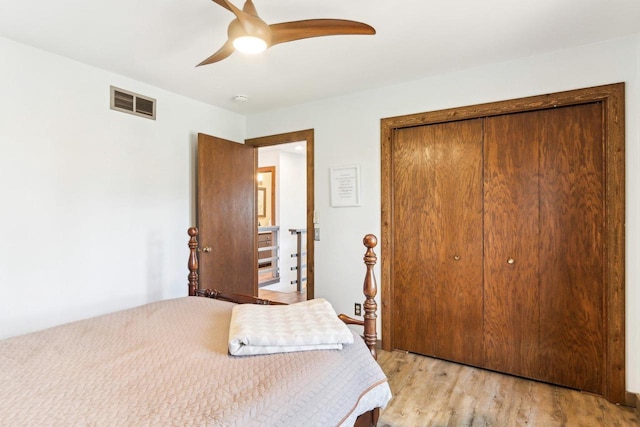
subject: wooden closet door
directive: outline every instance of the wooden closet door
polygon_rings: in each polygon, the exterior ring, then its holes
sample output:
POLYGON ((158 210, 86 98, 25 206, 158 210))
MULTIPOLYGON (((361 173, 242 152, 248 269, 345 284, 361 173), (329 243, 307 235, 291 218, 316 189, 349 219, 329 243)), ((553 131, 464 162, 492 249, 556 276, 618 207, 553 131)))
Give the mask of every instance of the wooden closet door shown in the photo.
POLYGON ((604 173, 602 111, 599 103, 581 105, 487 118, 485 126, 485 339, 486 367, 492 369, 602 394, 603 386, 605 321, 603 232, 604 228, 604 173))
POLYGON ((403 321, 394 323, 394 335, 397 348, 470 364, 480 364, 482 359, 482 121, 479 119, 401 129, 395 135, 393 144, 393 213, 394 223, 398 225, 394 238, 395 251, 393 256, 394 306, 397 315, 403 321))
POLYGON ((538 139, 531 131, 537 129, 539 112, 533 112, 492 117, 485 119, 484 176, 484 242, 485 248, 484 271, 484 327, 485 367, 503 372, 532 377, 537 370, 538 360, 539 291, 538 258, 539 206, 539 156, 538 139))
POLYGON ((542 141, 540 149, 540 246, 540 323, 539 348, 540 376, 543 380, 600 394, 604 394, 605 344, 604 267, 604 152, 602 103, 587 104, 541 111, 537 133, 542 141))
POLYGON ((422 127, 400 129, 394 136, 393 147, 393 216, 395 224, 400 224, 393 236, 395 249, 393 259, 394 306, 396 319, 403 319, 394 323, 395 348, 413 351, 422 354, 431 355, 435 354, 435 307, 431 300, 435 293, 436 271, 436 242, 441 240, 440 234, 431 204, 435 196, 435 149, 424 142, 426 132, 422 127))

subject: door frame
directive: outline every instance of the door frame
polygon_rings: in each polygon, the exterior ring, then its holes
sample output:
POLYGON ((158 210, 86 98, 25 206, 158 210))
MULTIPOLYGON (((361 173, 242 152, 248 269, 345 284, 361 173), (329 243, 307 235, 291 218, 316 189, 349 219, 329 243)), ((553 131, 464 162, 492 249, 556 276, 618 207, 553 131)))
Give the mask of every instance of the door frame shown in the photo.
POLYGON ((602 102, 604 122, 605 192, 605 272, 604 318, 606 335, 605 346, 604 398, 616 403, 628 403, 630 394, 625 391, 625 153, 625 102, 624 83, 613 84, 543 95, 387 118, 381 119, 381 256, 382 348, 389 351, 394 348, 393 325, 394 317, 392 271, 394 225, 393 220, 393 187, 392 150, 395 130, 402 128, 455 121, 595 102, 602 102))
POLYGON ((306 179, 307 187, 306 191, 307 203, 306 211, 307 217, 307 276, 306 291, 307 299, 314 299, 314 244, 313 233, 309 231, 314 229, 314 222, 313 224, 315 206, 314 203, 314 129, 303 130, 261 137, 246 139, 245 144, 257 148, 301 141, 306 141, 306 179))

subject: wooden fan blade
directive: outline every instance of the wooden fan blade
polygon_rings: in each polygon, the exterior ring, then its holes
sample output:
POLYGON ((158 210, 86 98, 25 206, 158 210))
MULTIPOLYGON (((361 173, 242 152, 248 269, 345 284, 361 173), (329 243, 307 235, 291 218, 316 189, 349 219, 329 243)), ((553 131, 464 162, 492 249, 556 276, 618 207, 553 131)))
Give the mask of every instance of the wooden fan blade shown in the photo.
POLYGON ((255 36, 262 38, 269 43, 270 39, 270 32, 267 24, 261 19, 260 19, 254 6, 251 0, 247 0, 242 10, 238 8, 229 1, 227 0, 212 0, 217 4, 234 13, 245 34, 255 36))
POLYGON ((376 33, 374 28, 366 24, 354 21, 334 19, 312 19, 310 20, 295 21, 269 25, 272 33, 271 45, 308 38, 337 35, 372 35, 376 33))
POLYGON ((253 0, 246 0, 246 1, 242 9, 242 11, 253 16, 258 17, 259 17, 256 9, 252 1, 253 0))
POLYGON ((222 60, 230 56, 235 50, 233 44, 232 40, 228 40, 219 50, 196 66, 200 66, 214 63, 222 60))
POLYGON ((234 12, 233 11, 229 5, 225 0, 211 0, 215 3, 232 12, 234 12))

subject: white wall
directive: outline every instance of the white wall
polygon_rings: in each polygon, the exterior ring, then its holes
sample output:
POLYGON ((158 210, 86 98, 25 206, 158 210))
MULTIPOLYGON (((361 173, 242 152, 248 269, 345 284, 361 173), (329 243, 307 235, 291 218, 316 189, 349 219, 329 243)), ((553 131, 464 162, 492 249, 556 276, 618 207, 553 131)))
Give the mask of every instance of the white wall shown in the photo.
POLYGON ((353 304, 362 300, 361 287, 364 274, 362 236, 367 233, 380 234, 380 119, 389 117, 561 91, 626 81, 627 235, 626 262, 626 332, 627 390, 640 392, 640 318, 640 275, 640 239, 640 36, 632 36, 558 52, 478 67, 388 87, 375 89, 287 109, 249 116, 247 120, 247 137, 255 137, 311 128, 315 128, 315 200, 320 222, 321 240, 315 244, 315 296, 328 298, 339 312, 351 313, 353 304), (329 185, 328 171, 331 166, 361 164, 361 188, 362 208, 330 208, 329 185))
POLYGON ((187 228, 194 223, 194 170, 196 134, 202 132, 233 140, 244 140, 245 118, 241 116, 120 76, 0 38, 0 192, 2 203, 0 212, 0 338, 159 299, 187 295, 187 228), (158 99, 157 120, 153 121, 108 109, 110 84, 158 99))

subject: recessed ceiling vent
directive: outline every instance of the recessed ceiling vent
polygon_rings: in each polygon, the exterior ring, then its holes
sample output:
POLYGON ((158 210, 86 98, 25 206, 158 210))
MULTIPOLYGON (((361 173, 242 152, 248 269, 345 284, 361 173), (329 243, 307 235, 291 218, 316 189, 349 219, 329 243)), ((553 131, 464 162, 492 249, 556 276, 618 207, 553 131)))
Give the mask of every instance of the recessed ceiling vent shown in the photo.
POLYGON ((156 100, 152 98, 111 86, 110 87, 111 96, 110 97, 111 109, 155 120, 156 116, 156 100))

